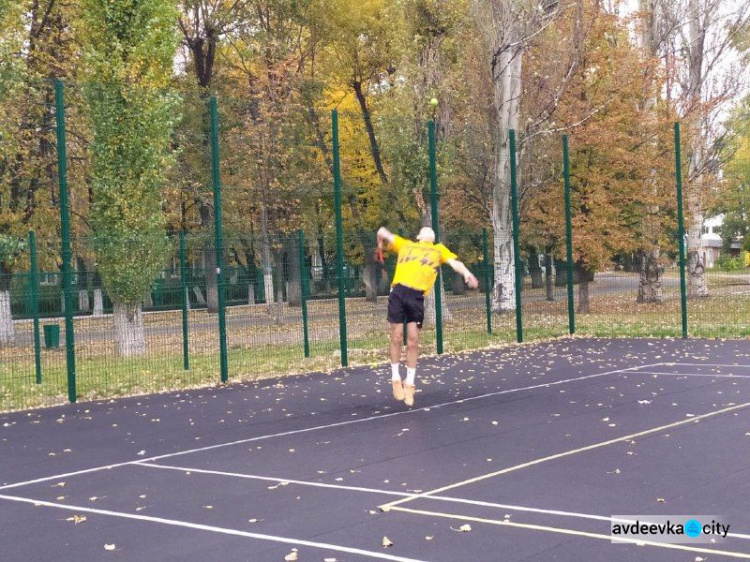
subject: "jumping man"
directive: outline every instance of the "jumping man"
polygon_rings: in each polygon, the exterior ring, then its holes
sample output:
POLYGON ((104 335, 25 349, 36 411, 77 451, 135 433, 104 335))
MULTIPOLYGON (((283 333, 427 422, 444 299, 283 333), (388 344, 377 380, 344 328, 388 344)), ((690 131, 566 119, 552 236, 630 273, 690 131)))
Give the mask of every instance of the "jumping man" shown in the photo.
POLYGON ((435 244, 435 232, 429 227, 422 228, 414 242, 393 234, 382 226, 377 233, 378 249, 382 252, 383 242, 387 243, 388 249, 398 254, 397 264, 388 301, 388 310, 387 319, 390 324, 391 337, 390 344, 390 354, 393 392, 394 398, 411 407, 414 403, 416 367, 417 363, 419 330, 422 326, 424 315, 424 298, 430 291, 435 283, 439 266, 447 262, 453 270, 462 275, 469 288, 474 289, 478 287, 478 281, 462 262, 457 260, 457 256, 442 244, 435 244), (406 354, 407 374, 406 379, 403 383, 399 371, 404 321, 407 325, 407 347, 406 354))

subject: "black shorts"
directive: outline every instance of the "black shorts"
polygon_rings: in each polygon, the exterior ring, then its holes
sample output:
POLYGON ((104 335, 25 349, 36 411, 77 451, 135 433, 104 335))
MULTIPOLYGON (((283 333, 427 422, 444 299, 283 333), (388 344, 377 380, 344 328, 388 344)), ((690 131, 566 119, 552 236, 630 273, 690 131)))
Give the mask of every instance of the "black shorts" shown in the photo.
POLYGON ((390 324, 416 323, 418 328, 422 328, 424 317, 424 295, 421 291, 398 284, 391 289, 388 300, 388 310, 387 319, 390 324))

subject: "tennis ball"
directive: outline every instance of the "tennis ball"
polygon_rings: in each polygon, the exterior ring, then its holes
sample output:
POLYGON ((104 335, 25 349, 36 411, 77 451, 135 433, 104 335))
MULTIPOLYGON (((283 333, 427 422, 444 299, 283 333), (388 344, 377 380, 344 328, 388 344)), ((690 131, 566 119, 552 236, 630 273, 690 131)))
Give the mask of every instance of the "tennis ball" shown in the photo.
POLYGON ((430 105, 435 106, 436 106, 440 103, 439 102, 437 98, 432 98, 430 101, 430 105))

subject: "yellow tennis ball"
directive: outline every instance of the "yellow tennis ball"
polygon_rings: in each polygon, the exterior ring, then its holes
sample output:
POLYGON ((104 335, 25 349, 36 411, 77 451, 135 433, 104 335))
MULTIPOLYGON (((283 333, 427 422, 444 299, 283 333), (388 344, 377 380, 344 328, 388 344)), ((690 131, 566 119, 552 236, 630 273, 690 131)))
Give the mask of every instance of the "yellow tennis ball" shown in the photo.
POLYGON ((433 106, 437 106, 439 103, 438 99, 437 98, 433 98, 430 100, 430 104, 433 106))

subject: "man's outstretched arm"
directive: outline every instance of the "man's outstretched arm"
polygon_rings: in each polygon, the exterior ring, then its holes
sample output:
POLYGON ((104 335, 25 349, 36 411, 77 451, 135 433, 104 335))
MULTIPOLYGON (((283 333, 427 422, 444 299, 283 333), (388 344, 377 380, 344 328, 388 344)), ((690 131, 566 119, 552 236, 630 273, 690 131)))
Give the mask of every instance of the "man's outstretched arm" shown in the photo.
POLYGON ((458 273, 463 276, 465 282, 470 289, 474 289, 478 288, 478 280, 468 269, 462 262, 456 259, 451 259, 446 262, 452 269, 458 273))
POLYGON ((378 230, 377 234, 378 248, 382 249, 383 245, 383 241, 384 243, 391 244, 396 236, 383 226, 378 230))

